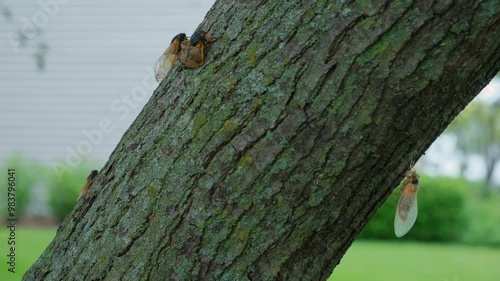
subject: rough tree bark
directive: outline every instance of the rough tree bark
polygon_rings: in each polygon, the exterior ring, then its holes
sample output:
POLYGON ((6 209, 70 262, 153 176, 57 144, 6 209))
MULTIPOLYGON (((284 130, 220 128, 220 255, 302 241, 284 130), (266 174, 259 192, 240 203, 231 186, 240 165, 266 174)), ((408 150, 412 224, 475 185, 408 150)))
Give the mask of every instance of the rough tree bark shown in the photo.
POLYGON ((185 71, 177 65, 162 83, 120 142, 88 192, 62 224, 54 240, 25 276, 24 280, 298 280, 325 280, 371 216, 397 185, 411 160, 416 160, 499 69, 499 9, 497 0, 475 1, 269 1, 217 1, 199 28, 218 38, 209 51, 206 65, 199 69, 185 71))

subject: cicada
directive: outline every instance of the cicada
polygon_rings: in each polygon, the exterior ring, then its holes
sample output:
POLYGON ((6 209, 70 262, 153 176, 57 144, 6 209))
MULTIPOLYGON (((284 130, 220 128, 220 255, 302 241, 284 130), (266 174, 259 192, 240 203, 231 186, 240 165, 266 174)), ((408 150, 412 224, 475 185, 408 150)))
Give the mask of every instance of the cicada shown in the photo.
POLYGON ((396 214, 394 224, 395 235, 398 237, 404 236, 411 229, 415 222, 418 214, 417 194, 419 187, 419 176, 416 172, 412 165, 409 170, 405 174, 405 178, 402 185, 401 190, 400 197, 397 206, 396 214))
POLYGON ((92 170, 90 174, 87 178, 86 182, 82 188, 77 199, 77 202, 83 194, 85 194, 92 182, 95 177, 97 176, 98 172, 97 170, 92 170))
POLYGON ((161 82, 173 66, 177 58, 183 66, 187 68, 197 68, 204 65, 207 45, 213 42, 213 38, 207 38, 204 31, 197 31, 188 39, 184 33, 181 33, 175 36, 170 45, 161 57, 157 61, 155 67, 155 74, 157 82, 161 82))
POLYGON ((161 57, 156 61, 155 68, 155 75, 157 82, 161 82, 173 66, 179 54, 181 46, 186 40, 189 46, 189 41, 184 33, 180 33, 173 38, 169 47, 165 51, 161 57))
POLYGON ((205 60, 206 50, 207 45, 213 42, 213 38, 207 38, 204 31, 195 32, 191 37, 188 45, 187 42, 183 42, 179 55, 179 60, 184 67, 189 68, 196 68, 200 67, 204 64, 205 60))

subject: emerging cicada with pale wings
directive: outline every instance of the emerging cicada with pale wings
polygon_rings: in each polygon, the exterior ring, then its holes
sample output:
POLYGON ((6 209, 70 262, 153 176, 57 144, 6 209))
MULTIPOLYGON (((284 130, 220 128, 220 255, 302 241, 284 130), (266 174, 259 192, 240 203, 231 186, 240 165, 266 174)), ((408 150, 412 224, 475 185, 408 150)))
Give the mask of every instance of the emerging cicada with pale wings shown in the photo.
POLYGON ((205 61, 206 49, 207 45, 213 42, 213 38, 207 38, 204 31, 196 31, 189 40, 183 32, 175 36, 170 45, 161 57, 157 61, 155 67, 155 74, 157 82, 161 82, 163 79, 174 65, 177 58, 183 66, 187 68, 197 68, 202 66, 205 61))
POLYGON ((417 194, 419 187, 419 176, 416 172, 412 165, 409 170, 405 174, 405 178, 402 185, 400 197, 397 206, 396 214, 394 224, 395 235, 398 237, 404 236, 411 229, 415 222, 418 214, 417 194))

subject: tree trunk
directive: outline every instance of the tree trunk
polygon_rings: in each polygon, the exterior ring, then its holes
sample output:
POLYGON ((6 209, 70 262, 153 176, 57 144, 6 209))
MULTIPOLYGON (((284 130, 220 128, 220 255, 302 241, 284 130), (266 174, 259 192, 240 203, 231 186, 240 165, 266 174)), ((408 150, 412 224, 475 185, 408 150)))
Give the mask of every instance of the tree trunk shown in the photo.
POLYGON ((264 1, 217 1, 199 28, 218 38, 208 51, 206 64, 198 69, 186 69, 176 66, 162 83, 124 136, 86 194, 62 224, 54 240, 25 276, 25 280, 325 280, 369 219, 397 185, 411 161, 416 161, 442 131, 500 69, 498 1, 365 1, 353 2, 268 0, 264 1))

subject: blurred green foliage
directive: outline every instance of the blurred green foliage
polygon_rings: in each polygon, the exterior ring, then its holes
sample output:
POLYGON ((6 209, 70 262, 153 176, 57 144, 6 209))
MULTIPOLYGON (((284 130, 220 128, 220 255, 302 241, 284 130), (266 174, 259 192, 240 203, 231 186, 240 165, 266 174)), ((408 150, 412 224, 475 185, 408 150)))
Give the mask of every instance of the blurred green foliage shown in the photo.
POLYGON ((477 194, 471 197, 468 203, 469 226, 465 233, 463 241, 466 243, 476 245, 484 245, 500 247, 500 195, 493 195, 487 198, 478 198, 477 194))
MULTIPOLYGON (((15 169, 16 175, 16 214, 17 218, 27 215, 28 206, 33 202, 34 188, 37 185, 47 191, 49 208, 56 219, 62 221, 67 214, 73 209, 77 202, 77 197, 87 178, 91 170, 100 168, 99 164, 87 162, 83 162, 74 169, 68 169, 67 172, 57 175, 49 165, 43 165, 35 161, 28 160, 19 153, 13 153, 1 168, 0 177, 0 182, 6 184, 8 178, 7 169, 15 169)), ((6 196, 1 196, 0 205, 0 218, 7 219, 7 203, 6 196)))
MULTIPOLYGON (((419 240, 424 241, 457 241, 461 239, 468 225, 468 218, 466 214, 467 188, 467 182, 458 179, 440 178, 431 178, 421 174, 420 183, 420 187, 418 195, 418 215, 417 220, 409 233, 406 234, 403 239, 419 240)), ((394 219, 400 191, 399 187, 379 209, 366 226, 359 237, 365 238, 388 239, 396 239, 394 232, 394 219)))
POLYGON ((71 171, 58 176, 54 173, 51 173, 49 182, 48 195, 48 202, 53 214, 58 221, 62 222, 66 216, 68 214, 72 211, 77 202, 78 195, 86 180, 91 170, 97 169, 98 166, 87 163, 83 163, 71 171))
MULTIPOLYGON (((23 156, 19 153, 12 153, 10 156, 1 168, 0 178, 0 182, 6 185, 8 178, 8 169, 15 169, 15 182, 16 214, 17 218, 25 215, 28 208, 34 185, 38 183, 40 176, 46 173, 45 168, 35 161, 23 159, 23 156)), ((7 199, 2 199, 0 202, 0 216, 5 219, 7 218, 7 199)), ((5 189, 5 197, 2 194, 1 198, 7 198, 7 192, 5 189)))

